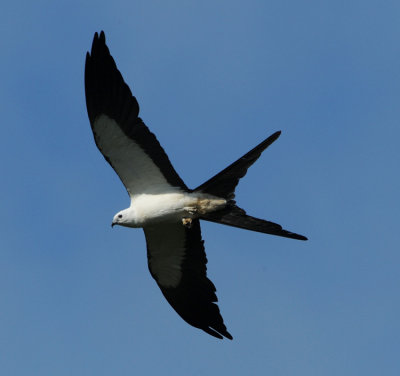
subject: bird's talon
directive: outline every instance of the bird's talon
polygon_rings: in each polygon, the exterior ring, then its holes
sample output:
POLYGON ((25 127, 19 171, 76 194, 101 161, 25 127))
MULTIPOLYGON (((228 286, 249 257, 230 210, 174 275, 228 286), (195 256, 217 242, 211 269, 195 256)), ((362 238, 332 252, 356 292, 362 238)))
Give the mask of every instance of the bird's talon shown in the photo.
POLYGON ((182 221, 183 225, 188 228, 191 228, 192 222, 192 218, 183 218, 182 221))

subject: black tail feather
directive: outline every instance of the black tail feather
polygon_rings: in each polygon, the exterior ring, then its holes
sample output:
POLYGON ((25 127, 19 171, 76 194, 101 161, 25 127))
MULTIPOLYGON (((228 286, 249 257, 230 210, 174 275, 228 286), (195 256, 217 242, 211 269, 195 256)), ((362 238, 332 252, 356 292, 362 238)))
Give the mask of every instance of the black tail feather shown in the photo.
POLYGON ((308 240, 304 236, 285 230, 278 224, 247 215, 245 211, 237 206, 234 201, 235 193, 235 189, 240 179, 245 176, 249 167, 260 157, 261 153, 279 137, 282 132, 278 131, 273 134, 243 156, 213 177, 195 189, 194 191, 206 193, 226 199, 228 201, 227 205, 224 209, 210 213, 201 216, 200 219, 258 232, 284 237, 301 240, 308 240))
POLYGON ((260 157, 261 153, 279 137, 282 131, 277 131, 250 151, 229 166, 207 181, 195 189, 195 191, 199 191, 210 194, 230 200, 233 200, 235 195, 234 192, 237 185, 240 179, 245 176, 249 167, 260 157))
POLYGON ((299 240, 308 240, 305 236, 288 231, 283 229, 281 225, 268 221, 250 216, 248 216, 244 210, 232 204, 225 209, 202 216, 201 219, 231 226, 253 231, 299 240))

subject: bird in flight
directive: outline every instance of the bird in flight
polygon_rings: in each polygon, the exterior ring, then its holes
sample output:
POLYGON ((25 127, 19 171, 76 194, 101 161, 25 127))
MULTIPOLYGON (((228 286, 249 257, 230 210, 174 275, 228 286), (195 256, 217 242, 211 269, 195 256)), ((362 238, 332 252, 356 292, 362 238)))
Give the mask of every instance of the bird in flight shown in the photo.
POLYGON ((124 185, 130 197, 130 207, 117 213, 112 220, 112 226, 117 225, 134 228, 143 228, 146 240, 149 271, 157 283, 164 296, 173 308, 187 323, 219 339, 232 338, 225 325, 217 305, 216 287, 207 277, 206 268, 207 260, 200 228, 200 219, 253 231, 300 240, 308 240, 304 236, 285 230, 278 224, 249 216, 235 203, 235 188, 248 169, 260 156, 262 152, 280 136, 280 131, 276 132, 235 162, 195 189, 189 189, 176 172, 164 150, 139 116, 139 105, 122 76, 106 44, 104 32, 94 34, 91 51, 87 53, 85 65, 85 89, 87 110, 96 145, 106 160, 116 172, 124 185))

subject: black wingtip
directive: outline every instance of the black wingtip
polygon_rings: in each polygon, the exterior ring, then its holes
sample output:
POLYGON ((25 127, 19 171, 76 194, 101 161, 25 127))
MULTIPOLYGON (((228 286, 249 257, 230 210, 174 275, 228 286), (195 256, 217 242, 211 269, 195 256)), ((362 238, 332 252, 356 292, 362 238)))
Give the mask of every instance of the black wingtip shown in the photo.
POLYGON ((93 46, 98 43, 105 44, 105 40, 106 40, 104 31, 103 30, 99 32, 101 33, 95 32, 93 39, 92 45, 92 49, 93 51, 93 46))
POLYGON ((218 332, 215 330, 209 327, 201 328, 208 334, 214 337, 222 340, 225 337, 230 340, 233 340, 233 338, 231 334, 225 329, 226 330, 218 330, 218 332))
POLYGON ((86 61, 93 55, 93 51, 95 48, 96 44, 97 44, 100 42, 105 45, 105 36, 104 31, 101 31, 100 34, 97 32, 94 33, 93 41, 92 42, 91 51, 86 53, 86 61))

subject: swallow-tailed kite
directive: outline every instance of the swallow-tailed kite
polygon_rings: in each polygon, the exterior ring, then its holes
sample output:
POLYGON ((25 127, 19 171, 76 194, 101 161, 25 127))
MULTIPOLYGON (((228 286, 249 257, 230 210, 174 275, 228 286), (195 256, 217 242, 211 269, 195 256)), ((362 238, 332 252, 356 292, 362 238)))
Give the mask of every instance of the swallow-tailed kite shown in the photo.
POLYGON ((128 192, 131 201, 130 207, 121 211, 114 216, 112 224, 135 228, 143 228, 147 245, 148 266, 151 274, 167 300, 177 313, 188 323, 217 338, 232 338, 224 323, 217 304, 216 287, 206 276, 206 267, 207 261, 200 229, 200 219, 259 232, 295 239, 306 240, 304 236, 285 230, 278 224, 249 216, 234 201, 236 186, 247 170, 260 156, 263 151, 280 136, 280 132, 276 132, 231 165, 195 189, 189 189, 178 175, 160 144, 139 116, 139 104, 124 81, 106 44, 104 32, 95 33, 91 51, 86 54, 85 75, 85 87, 87 110, 96 145, 107 161, 119 176, 128 192))

